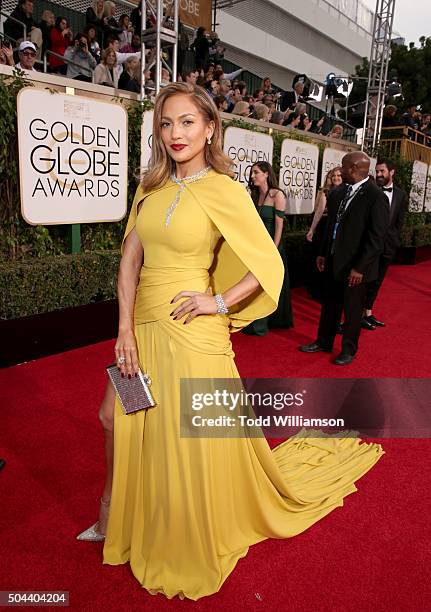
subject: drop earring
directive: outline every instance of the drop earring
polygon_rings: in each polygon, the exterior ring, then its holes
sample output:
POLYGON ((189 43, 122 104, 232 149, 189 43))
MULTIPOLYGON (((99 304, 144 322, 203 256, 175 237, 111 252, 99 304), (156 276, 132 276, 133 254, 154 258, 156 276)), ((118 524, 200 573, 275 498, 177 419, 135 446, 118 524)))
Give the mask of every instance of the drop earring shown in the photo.
POLYGON ((208 137, 207 140, 207 144, 210 145, 211 145, 211 137, 208 137))

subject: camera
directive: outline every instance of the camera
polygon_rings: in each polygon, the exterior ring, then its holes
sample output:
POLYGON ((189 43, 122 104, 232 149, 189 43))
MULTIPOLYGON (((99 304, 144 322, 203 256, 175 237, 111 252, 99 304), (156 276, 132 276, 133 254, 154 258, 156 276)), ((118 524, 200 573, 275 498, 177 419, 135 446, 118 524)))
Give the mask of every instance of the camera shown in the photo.
POLYGON ((79 41, 78 46, 81 49, 85 49, 86 47, 86 43, 82 41, 79 41))

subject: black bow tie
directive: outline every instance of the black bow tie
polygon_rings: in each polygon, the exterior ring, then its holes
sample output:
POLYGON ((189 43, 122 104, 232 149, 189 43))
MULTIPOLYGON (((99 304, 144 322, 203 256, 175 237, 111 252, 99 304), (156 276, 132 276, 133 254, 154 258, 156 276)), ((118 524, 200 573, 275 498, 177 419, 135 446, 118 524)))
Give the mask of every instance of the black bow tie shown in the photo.
POLYGON ((393 187, 388 188, 384 187, 382 187, 382 190, 385 192, 390 192, 390 194, 393 190, 393 187))

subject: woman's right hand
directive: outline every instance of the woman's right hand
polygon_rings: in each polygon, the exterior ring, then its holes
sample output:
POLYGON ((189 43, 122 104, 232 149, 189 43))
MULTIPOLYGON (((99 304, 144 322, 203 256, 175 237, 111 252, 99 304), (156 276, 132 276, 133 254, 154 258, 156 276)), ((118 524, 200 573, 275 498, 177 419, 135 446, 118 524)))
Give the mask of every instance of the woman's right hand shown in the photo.
POLYGON ((306 237, 307 241, 312 242, 313 238, 313 236, 314 232, 310 229, 306 235, 306 237))
POLYGON ((139 368, 137 345, 135 336, 133 331, 129 330, 119 332, 115 346, 115 352, 117 365, 121 372, 122 376, 127 376, 130 378, 137 375, 139 368))

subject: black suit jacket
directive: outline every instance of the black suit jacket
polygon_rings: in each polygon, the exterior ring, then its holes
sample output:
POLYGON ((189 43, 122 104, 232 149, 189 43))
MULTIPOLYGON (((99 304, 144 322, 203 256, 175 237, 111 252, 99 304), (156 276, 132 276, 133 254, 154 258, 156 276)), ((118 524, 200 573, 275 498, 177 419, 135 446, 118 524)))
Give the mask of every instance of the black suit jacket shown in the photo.
POLYGON ((392 197, 392 202, 390 208, 390 220, 388 229, 384 241, 384 248, 382 253, 384 257, 393 258, 397 249, 401 243, 401 232, 404 220, 405 214, 408 208, 408 199, 406 193, 398 187, 394 185, 392 197))
MULTIPOLYGON (((363 274, 363 282, 368 282, 376 279, 378 275, 378 261, 384 247, 384 241, 389 225, 389 205, 387 197, 379 187, 369 179, 355 194, 341 220, 337 233, 332 270, 335 280, 340 281, 345 281, 353 268, 363 274)), ((329 194, 327 202, 328 212, 328 220, 324 238, 321 245, 319 254, 327 258, 327 266, 331 250, 333 233, 336 220, 336 214, 340 204, 347 190, 347 185, 332 190, 329 194)))
POLYGON ((290 91, 285 91, 280 99, 280 110, 283 112, 290 108, 294 109, 297 103, 301 102, 305 102, 305 99, 300 96, 296 102, 295 90, 290 91))

